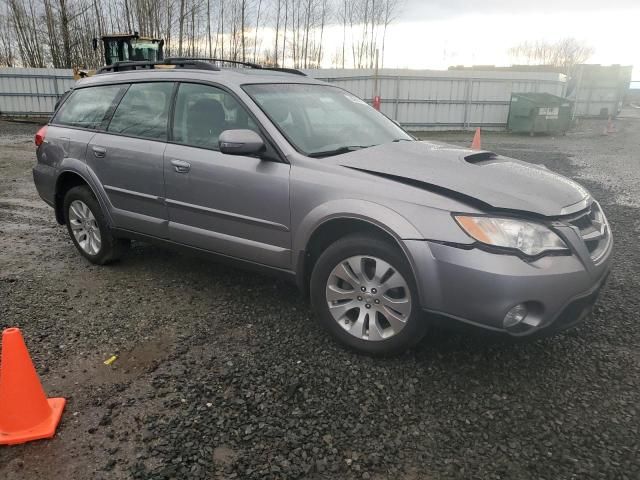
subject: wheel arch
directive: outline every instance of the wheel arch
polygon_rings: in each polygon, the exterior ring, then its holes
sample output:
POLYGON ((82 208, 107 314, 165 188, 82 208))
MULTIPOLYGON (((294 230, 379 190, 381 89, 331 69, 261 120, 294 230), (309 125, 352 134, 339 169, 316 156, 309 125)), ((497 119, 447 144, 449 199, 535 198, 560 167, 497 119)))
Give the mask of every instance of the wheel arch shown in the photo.
POLYGON ((294 243, 296 280, 299 288, 307 296, 309 292, 309 280, 316 261, 324 250, 330 245, 341 238, 356 233, 367 233, 387 241, 398 248, 407 259, 417 284, 421 283, 417 273, 412 256, 403 239, 421 239, 422 235, 418 231, 410 222, 396 212, 386 207, 366 201, 348 201, 335 201, 319 206, 311 212, 300 225, 294 243), (375 219, 368 214, 374 210, 377 214, 375 219), (344 211, 347 206, 351 206, 350 211, 344 211))
POLYGON ((107 221, 111 226, 111 219, 108 211, 105 207, 103 202, 101 196, 97 194, 96 190, 88 178, 76 170, 66 169, 59 174, 56 180, 54 195, 54 206, 56 221, 61 225, 65 223, 64 212, 64 197, 69 190, 77 186, 86 186, 90 189, 100 205, 103 209, 107 221))

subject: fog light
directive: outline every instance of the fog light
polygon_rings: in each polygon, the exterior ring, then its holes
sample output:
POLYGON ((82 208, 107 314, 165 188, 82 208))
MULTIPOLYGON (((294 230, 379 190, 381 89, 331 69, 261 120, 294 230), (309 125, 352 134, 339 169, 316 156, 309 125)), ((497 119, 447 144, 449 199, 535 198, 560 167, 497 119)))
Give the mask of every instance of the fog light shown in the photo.
POLYGON ((504 318, 503 323, 503 327, 506 329, 511 328, 521 323, 526 317, 528 313, 527 307, 523 304, 519 304, 514 307, 508 312, 504 318))

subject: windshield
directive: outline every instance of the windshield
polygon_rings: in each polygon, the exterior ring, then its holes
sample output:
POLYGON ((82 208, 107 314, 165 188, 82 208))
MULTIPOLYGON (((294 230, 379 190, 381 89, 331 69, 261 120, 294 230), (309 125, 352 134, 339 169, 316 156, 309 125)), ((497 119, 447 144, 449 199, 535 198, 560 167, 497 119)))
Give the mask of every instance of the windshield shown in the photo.
POLYGON ((396 124, 355 96, 341 89, 332 86, 300 84, 257 84, 244 86, 245 90, 261 108, 292 144, 301 152, 308 156, 321 157, 345 153, 349 151, 395 141, 409 141, 413 139, 396 124))

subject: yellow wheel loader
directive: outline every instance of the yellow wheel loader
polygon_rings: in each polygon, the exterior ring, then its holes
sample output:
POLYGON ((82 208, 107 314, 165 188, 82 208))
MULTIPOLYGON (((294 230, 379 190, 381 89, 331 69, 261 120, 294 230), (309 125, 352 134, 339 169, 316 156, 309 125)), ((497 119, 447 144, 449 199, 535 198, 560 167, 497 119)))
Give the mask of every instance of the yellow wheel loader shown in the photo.
MULTIPOLYGON (((160 61, 164 59, 163 46, 164 48, 164 40, 148 37, 142 37, 137 32, 132 33, 121 33, 105 35, 100 38, 103 44, 104 60, 104 65, 108 66, 117 62, 132 61, 160 61)), ((96 74, 94 69, 90 69, 74 67, 73 72, 75 80, 96 74)), ((99 39, 93 38, 93 49, 98 51, 99 39)))

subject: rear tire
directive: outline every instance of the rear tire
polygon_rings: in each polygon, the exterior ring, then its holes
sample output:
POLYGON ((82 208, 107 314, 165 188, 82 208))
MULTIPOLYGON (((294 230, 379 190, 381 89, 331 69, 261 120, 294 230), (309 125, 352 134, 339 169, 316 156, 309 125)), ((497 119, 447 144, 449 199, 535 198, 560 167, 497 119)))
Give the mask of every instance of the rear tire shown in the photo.
POLYGON ((395 246, 383 240, 357 234, 342 238, 327 248, 320 256, 315 264, 311 277, 310 294, 312 306, 320 323, 341 343, 360 352, 375 355, 386 355, 397 354, 413 346, 423 338, 428 328, 428 322, 420 308, 416 285, 411 268, 404 254, 395 246))
POLYGON ((108 264, 120 258, 130 245, 130 240, 117 238, 113 234, 107 222, 104 214, 97 200, 90 189, 86 186, 77 186, 70 189, 64 197, 64 216, 69 236, 80 253, 92 263, 100 265, 108 264))

